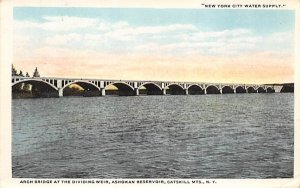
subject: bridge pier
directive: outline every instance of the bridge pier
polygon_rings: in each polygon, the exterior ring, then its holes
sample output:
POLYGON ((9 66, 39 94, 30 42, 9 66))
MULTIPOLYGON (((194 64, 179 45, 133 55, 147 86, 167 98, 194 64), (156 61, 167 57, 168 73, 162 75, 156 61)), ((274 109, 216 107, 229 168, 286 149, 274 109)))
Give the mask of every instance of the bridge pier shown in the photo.
POLYGON ((60 88, 58 90, 59 97, 63 97, 63 90, 64 89, 60 88))
POLYGON ((106 95, 105 88, 101 89, 100 94, 102 95, 100 96, 105 96, 106 95))
POLYGON ((185 95, 189 95, 188 90, 189 89, 185 89, 185 95))
POLYGON ((135 92, 135 96, 139 96, 139 89, 137 88, 134 89, 135 92))
POLYGON ((166 95, 167 94, 166 90, 167 91, 164 87, 163 91, 163 95, 166 95))

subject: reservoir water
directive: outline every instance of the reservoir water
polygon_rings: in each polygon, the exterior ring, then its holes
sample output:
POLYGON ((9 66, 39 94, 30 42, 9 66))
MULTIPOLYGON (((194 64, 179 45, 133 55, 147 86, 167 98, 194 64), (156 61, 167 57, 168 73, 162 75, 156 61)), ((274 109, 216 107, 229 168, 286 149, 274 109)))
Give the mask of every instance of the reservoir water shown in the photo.
POLYGON ((14 178, 284 178, 293 177, 294 143, 294 93, 275 93, 273 94, 237 94, 186 96, 147 96, 125 97, 75 97, 32 99, 12 99, 12 170, 14 178))

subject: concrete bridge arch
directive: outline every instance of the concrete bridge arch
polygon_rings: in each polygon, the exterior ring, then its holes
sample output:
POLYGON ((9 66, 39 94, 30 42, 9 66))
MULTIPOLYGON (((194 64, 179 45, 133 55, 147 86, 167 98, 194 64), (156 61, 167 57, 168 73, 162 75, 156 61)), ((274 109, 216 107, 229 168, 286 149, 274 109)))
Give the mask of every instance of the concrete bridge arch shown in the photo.
POLYGON ((166 94, 175 95, 184 95, 186 94, 186 90, 184 88, 181 84, 173 83, 169 83, 171 84, 166 84, 166 87, 170 88, 166 91, 166 94))
POLYGON ((266 92, 265 88, 260 86, 260 87, 257 88, 257 93, 266 93, 266 92))
POLYGON ((21 79, 12 83, 12 90, 14 95, 14 93, 18 93, 22 96, 27 95, 27 96, 36 97, 57 97, 59 96, 59 92, 57 87, 56 87, 52 84, 43 80, 37 79, 21 79), (29 86, 27 85, 26 87, 26 84, 29 84, 29 86), (20 87, 18 87, 16 86, 20 85, 20 87), (27 86, 29 87, 31 88, 27 88, 27 86))
POLYGON ((256 87, 253 86, 249 86, 246 88, 248 94, 249 93, 257 93, 257 91, 256 87))
POLYGON ((235 88, 235 92, 238 93, 247 93, 247 91, 246 87, 242 86, 236 86, 235 88))
POLYGON ((216 85, 210 84, 212 85, 207 85, 205 89, 206 90, 206 94, 220 94, 220 88, 216 85))
POLYGON ((221 87, 221 92, 222 94, 226 94, 235 93, 234 88, 232 86, 228 85, 225 85, 221 87))
POLYGON ((85 89, 86 88, 88 88, 85 86, 90 86, 96 88, 100 91, 100 88, 98 86, 91 82, 83 80, 77 80, 69 82, 62 87, 62 89, 64 89, 69 86, 73 84, 76 84, 85 89))
POLYGON ((115 82, 108 83, 107 86, 106 84, 102 92, 102 95, 106 95, 105 92, 109 86, 115 86, 118 90, 118 92, 117 92, 119 96, 132 96, 137 94, 134 92, 138 92, 137 89, 136 89, 131 85, 130 84, 130 83, 119 81, 115 82))
POLYGON ((146 94, 149 95, 161 95, 163 94, 163 90, 162 87, 161 87, 157 84, 153 82, 144 82, 146 83, 141 83, 141 84, 138 88, 138 90, 141 90, 142 87, 145 87, 146 89, 146 94))
POLYGON ((189 95, 198 95, 203 94, 205 93, 205 89, 203 89, 203 87, 201 85, 197 84, 193 84, 189 85, 186 89, 187 90, 189 95))
POLYGON ((26 83, 30 84, 35 83, 39 83, 37 82, 43 83, 51 87, 55 90, 58 90, 58 88, 54 85, 50 83, 43 80, 31 79, 22 79, 17 81, 16 81, 12 83, 12 87, 20 83, 26 83))
MULTIPOLYGON (((91 82, 84 80, 71 80, 73 81, 68 81, 65 83, 61 89, 61 95, 66 96, 64 95, 70 95, 70 93, 68 94, 66 92, 66 88, 74 84, 78 85, 79 86, 84 89, 84 92, 82 92, 83 97, 84 96, 99 96, 100 94, 100 88, 95 84, 91 82)), ((72 96, 72 93, 71 94, 72 96)))
POLYGON ((266 88, 266 92, 269 93, 275 93, 275 89, 273 87, 269 86, 267 87, 266 88))

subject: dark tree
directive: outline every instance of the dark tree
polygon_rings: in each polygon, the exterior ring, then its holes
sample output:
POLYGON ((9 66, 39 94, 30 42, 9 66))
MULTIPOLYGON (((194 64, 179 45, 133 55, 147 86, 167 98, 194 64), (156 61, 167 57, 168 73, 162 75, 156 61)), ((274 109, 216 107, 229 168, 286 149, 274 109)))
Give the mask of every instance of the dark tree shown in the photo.
POLYGON ((24 77, 23 72, 20 70, 19 76, 24 77))
POLYGON ((40 75, 36 66, 34 73, 33 72, 33 77, 40 77, 40 75))
POLYGON ((18 74, 17 75, 17 70, 15 68, 13 64, 12 65, 12 76, 17 76, 18 74))

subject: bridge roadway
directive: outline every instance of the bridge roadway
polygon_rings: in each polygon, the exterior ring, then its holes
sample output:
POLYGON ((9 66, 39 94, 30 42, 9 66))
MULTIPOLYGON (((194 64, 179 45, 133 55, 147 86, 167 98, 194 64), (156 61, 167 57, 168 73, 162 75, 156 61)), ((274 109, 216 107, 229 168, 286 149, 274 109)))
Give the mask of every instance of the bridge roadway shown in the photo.
POLYGON ((86 91, 92 93, 97 96, 106 96, 106 90, 112 85, 118 88, 119 95, 124 95, 128 96, 139 95, 142 89, 147 89, 145 94, 150 95, 184 95, 207 94, 214 94, 237 93, 269 93, 280 92, 283 86, 279 84, 274 85, 268 84, 237 84, 215 83, 187 82, 159 81, 149 81, 127 80, 111 80, 97 79, 67 78, 45 77, 26 77, 12 76, 12 87, 22 83, 31 85, 36 89, 42 92, 47 93, 53 93, 59 97, 64 96, 64 89, 72 84, 76 84, 82 87, 86 91))

